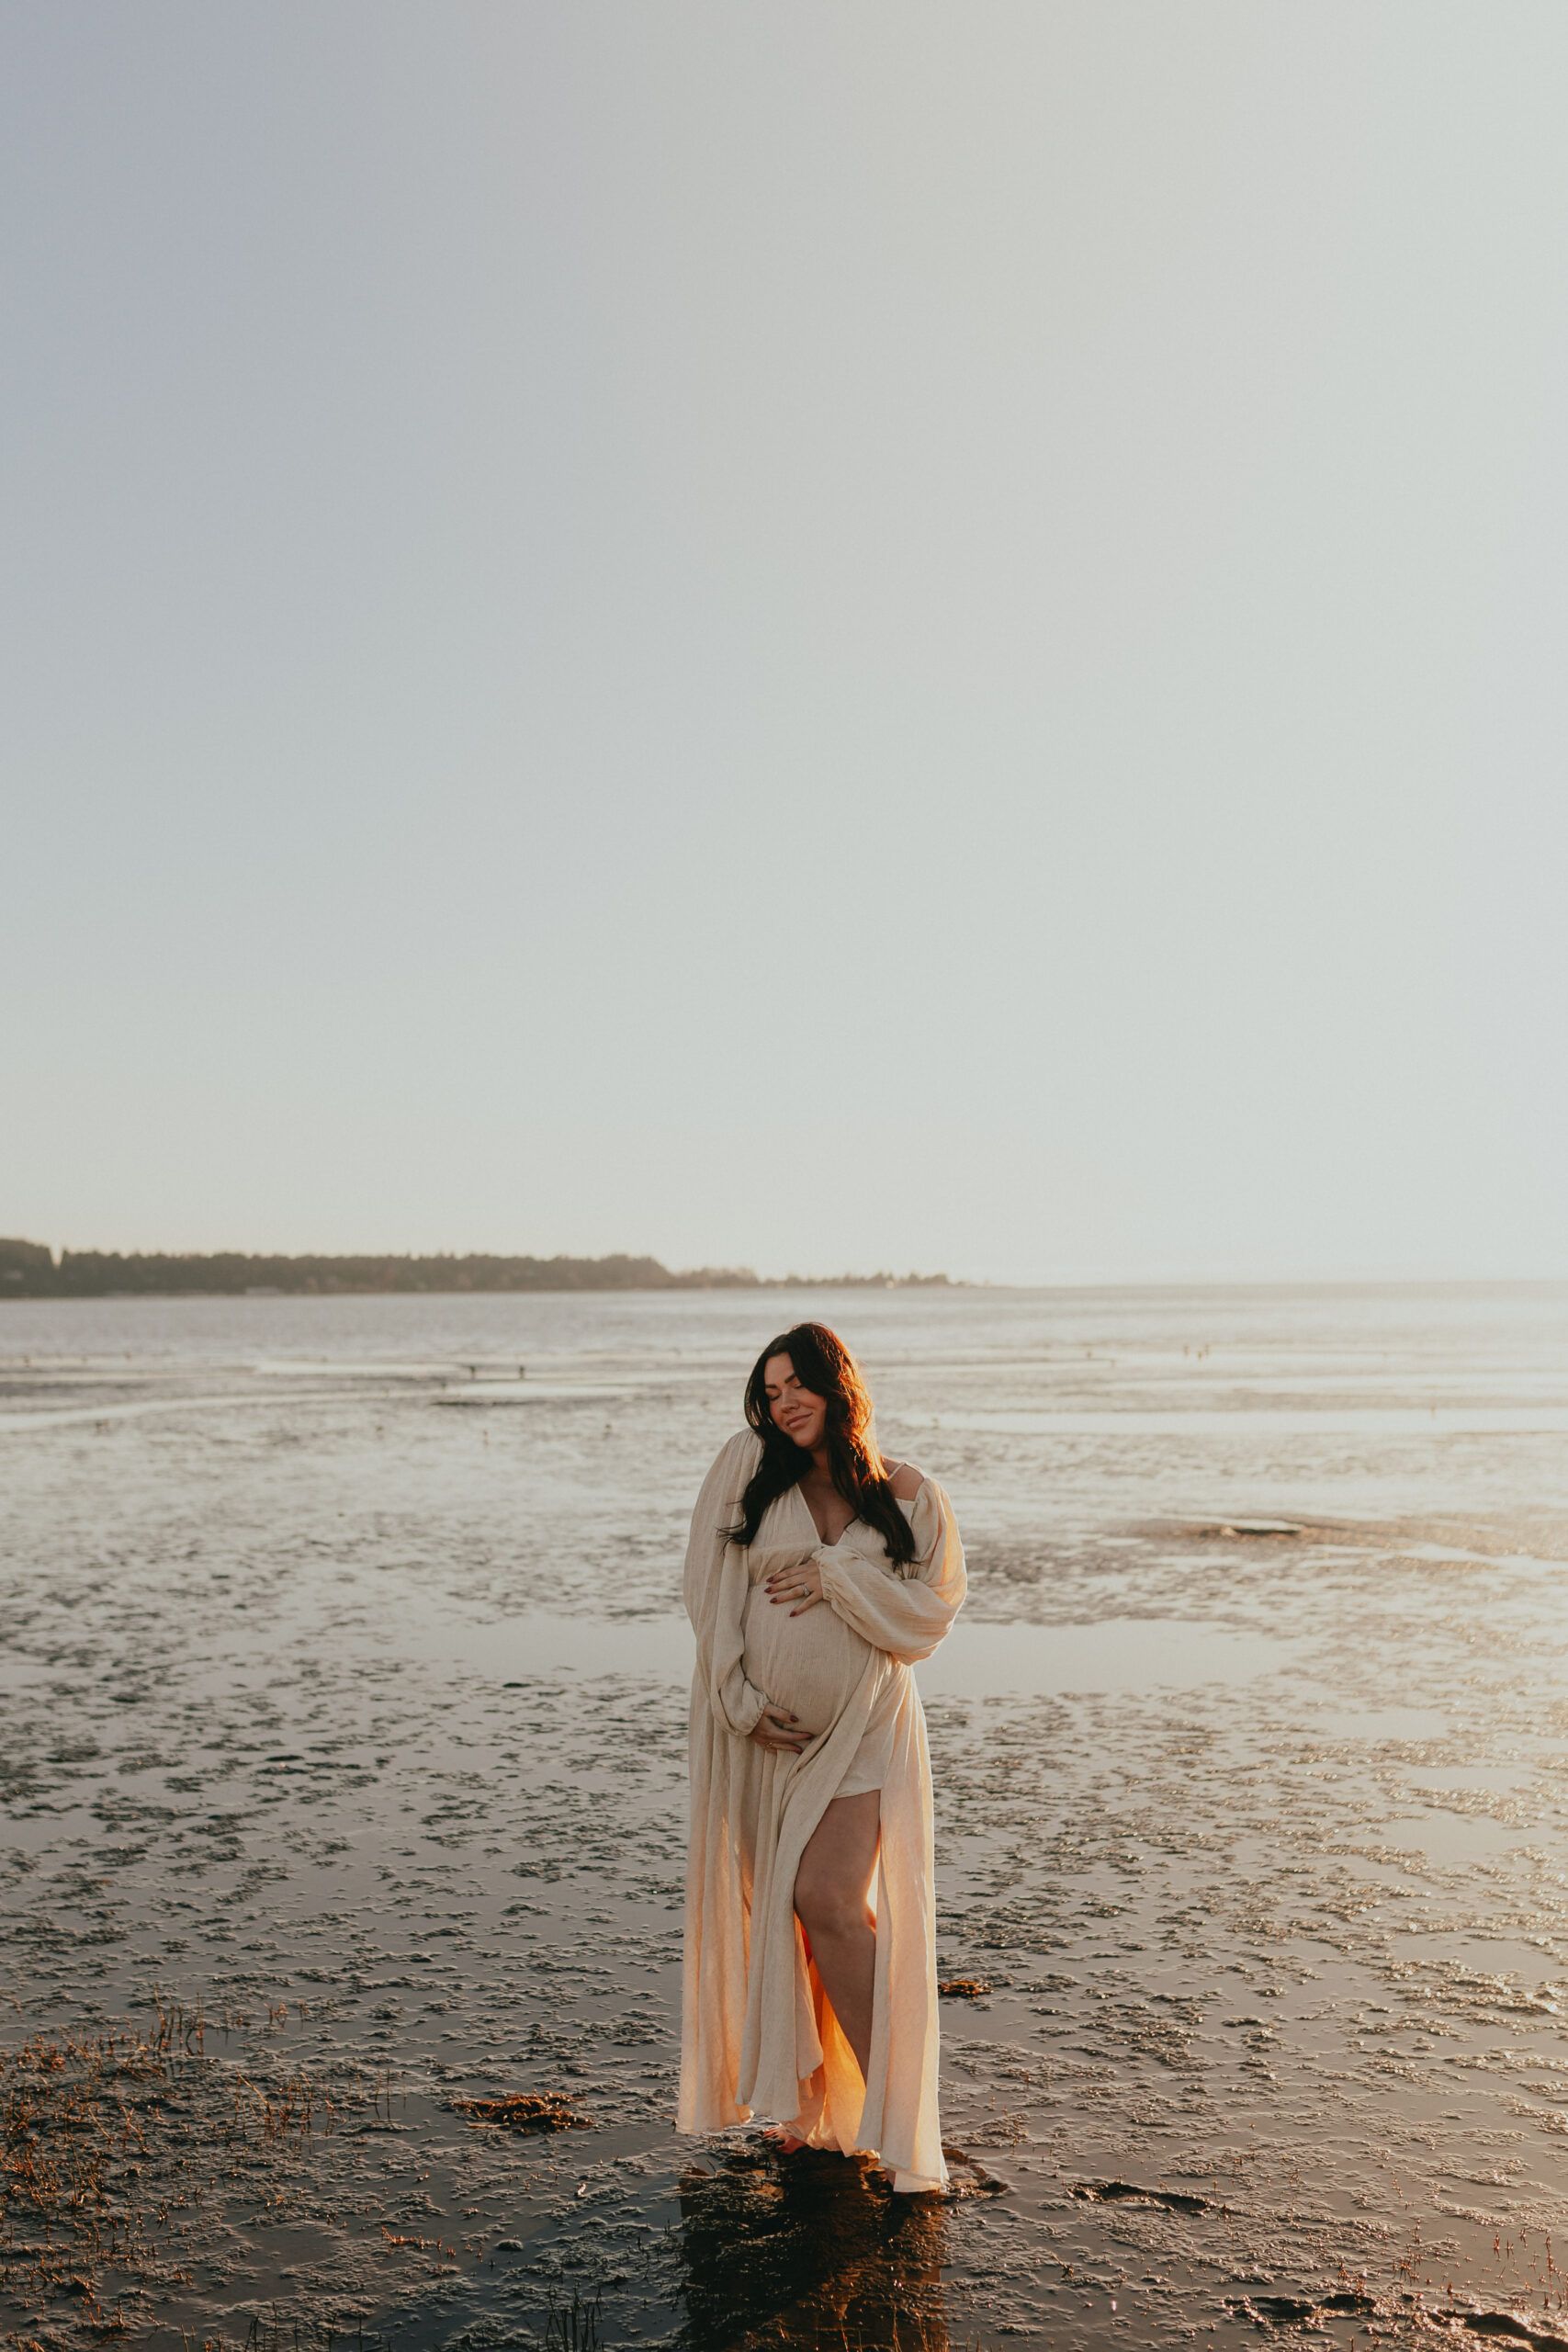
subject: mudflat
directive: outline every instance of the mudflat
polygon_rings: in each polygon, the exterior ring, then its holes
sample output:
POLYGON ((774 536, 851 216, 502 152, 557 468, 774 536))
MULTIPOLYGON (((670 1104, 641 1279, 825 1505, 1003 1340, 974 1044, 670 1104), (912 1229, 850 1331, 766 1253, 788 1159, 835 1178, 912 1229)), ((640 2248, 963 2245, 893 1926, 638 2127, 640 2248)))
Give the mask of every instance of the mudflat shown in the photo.
POLYGON ((2 2326, 19 2343, 478 2345, 1149 2345, 1306 2328, 1343 2344, 1484 2334, 1568 2340, 1560 2252, 1568 2245, 1568 1290, 827 1292, 788 1301, 841 1329, 874 1381, 884 1442, 948 1487, 968 1545, 972 1598, 944 1651, 922 1668, 936 1781, 946 2132, 955 2195, 895 2203, 869 2168, 777 2154, 746 2132, 702 2146, 673 2137, 688 1636, 677 1601, 686 1513, 771 1322, 768 1300, 742 1294, 7 1302, 0 1310, 0 1520, 2 2326))

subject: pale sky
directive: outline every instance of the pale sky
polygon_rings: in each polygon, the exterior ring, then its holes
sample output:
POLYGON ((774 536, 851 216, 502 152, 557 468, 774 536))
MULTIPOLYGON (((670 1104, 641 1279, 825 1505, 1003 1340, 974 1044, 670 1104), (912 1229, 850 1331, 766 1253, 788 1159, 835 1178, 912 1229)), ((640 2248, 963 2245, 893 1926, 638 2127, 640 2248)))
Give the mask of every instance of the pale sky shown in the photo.
POLYGON ((1004 1280, 1231 1275, 1568 1273, 1568 12, 1559 0, 1228 0, 683 4, 8 0, 0 12, 5 1064, 0 1231, 75 1247, 611 1251, 817 1272, 909 1266, 1004 1280))

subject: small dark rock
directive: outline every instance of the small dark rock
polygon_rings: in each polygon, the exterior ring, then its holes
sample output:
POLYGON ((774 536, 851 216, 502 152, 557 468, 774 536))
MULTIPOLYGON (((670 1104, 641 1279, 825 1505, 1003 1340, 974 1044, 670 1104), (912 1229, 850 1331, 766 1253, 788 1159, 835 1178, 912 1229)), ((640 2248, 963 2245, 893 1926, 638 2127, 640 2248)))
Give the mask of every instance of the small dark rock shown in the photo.
POLYGON ((1568 2339, 1554 2332, 1532 2330, 1528 2324, 1511 2313, 1483 2311, 1456 2310, 1443 2312, 1438 2316, 1460 2323, 1468 2332, 1530 2346, 1533 2352, 1560 2352, 1560 2348, 1568 2346, 1568 2339))
POLYGON ((1195 2214, 1211 2210, 1210 2200, 1193 2194, 1142 2186, 1117 2179, 1108 2181, 1077 2183, 1071 2186, 1069 2195, 1083 2201, 1099 2202, 1135 2202, 1155 2205, 1174 2212, 1195 2214))

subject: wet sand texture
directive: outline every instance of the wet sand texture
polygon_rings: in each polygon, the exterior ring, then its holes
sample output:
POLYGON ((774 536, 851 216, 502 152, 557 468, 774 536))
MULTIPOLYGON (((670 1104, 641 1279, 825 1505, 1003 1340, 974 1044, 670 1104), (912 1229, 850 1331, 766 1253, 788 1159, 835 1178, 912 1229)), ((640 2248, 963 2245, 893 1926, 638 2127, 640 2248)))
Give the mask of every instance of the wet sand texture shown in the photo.
POLYGON ((0 1323, 0 1571, 2 2339, 21 2345, 754 2345, 1169 2344, 1307 2331, 1340 2344, 1567 2338, 1567 1822, 1568 1300, 1509 1294, 825 1299, 875 1374, 886 1442, 944 1480, 964 1523, 987 1675, 928 1680, 937 1812, 944 2043, 943 2122, 959 2194, 905 2211, 865 2166, 779 2158, 744 2132, 705 2148, 672 2137, 685 1740, 674 1602, 690 1494, 733 1417, 734 1372, 753 1337, 744 1300, 135 1301, 11 1308, 0 1323), (435 1410, 464 1363, 513 1355, 540 1384, 527 1408, 435 1410), (516 2130, 484 2102, 559 2098, 574 2128, 516 2130), (576 1665, 542 1656, 544 1623, 581 1627, 576 1665), (1015 1681, 991 1664, 1010 1625, 1015 1681))

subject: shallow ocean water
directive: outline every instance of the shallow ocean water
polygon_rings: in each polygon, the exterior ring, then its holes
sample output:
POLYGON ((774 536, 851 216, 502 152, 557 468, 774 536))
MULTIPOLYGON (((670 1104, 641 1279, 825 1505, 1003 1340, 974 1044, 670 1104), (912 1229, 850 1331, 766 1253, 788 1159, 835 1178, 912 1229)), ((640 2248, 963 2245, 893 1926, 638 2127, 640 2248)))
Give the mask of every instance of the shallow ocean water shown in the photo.
POLYGON ((42 2215, 14 2199, 0 2247, 0 2325, 29 2343, 181 2341, 536 2345, 589 2324, 604 2345, 1154 2343, 1306 2328, 1341 2342, 1418 2341, 1484 2314, 1568 2339, 1557 2249, 1568 2242, 1568 1290, 994 1292, 8 1303, 0 1316, 2 2049, 11 2151, 95 2147, 89 2194, 42 2215), (888 2200, 875 2177, 828 2158, 781 2163, 749 2136, 699 2147, 673 2136, 688 1638, 677 1599, 686 1511, 769 1330, 808 1312, 834 1321, 867 1363, 886 1443, 948 1485, 970 1554, 971 1600, 945 1650, 922 1669, 936 1769, 942 1972, 991 1988, 944 2005, 944 2129, 969 2158, 953 2201, 888 2200), (565 2092, 585 2126, 527 2138, 474 2120, 456 2099, 565 2092), (161 2047, 103 2066, 98 2120, 59 2106, 88 2038, 129 2027, 161 2047))

